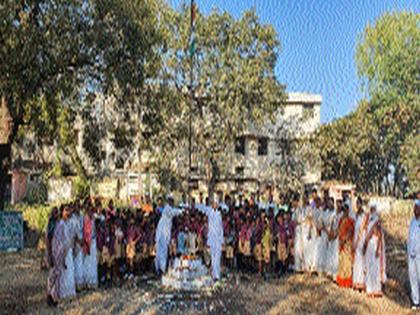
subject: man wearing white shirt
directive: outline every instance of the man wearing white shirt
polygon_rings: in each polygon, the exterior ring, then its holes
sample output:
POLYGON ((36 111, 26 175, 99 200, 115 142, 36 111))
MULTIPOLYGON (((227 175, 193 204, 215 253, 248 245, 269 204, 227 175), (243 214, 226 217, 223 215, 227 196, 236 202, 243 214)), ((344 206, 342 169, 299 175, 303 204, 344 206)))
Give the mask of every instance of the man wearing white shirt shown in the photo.
POLYGON ((416 199, 414 207, 414 216, 410 224, 409 230, 409 234, 407 247, 408 253, 408 261, 409 277, 411 288, 412 309, 419 309, 420 299, 419 295, 420 281, 420 200, 416 199))
POLYGON ((208 206, 201 204, 195 205, 195 208, 201 212, 207 215, 208 219, 208 231, 207 244, 210 248, 211 257, 212 277, 215 282, 220 280, 220 267, 221 255, 222 247, 224 240, 223 226, 221 213, 217 210, 218 206, 215 201, 212 206, 208 206))
POLYGON ((155 265, 157 273, 160 274, 166 272, 167 266, 168 251, 168 247, 170 242, 173 217, 179 215, 183 213, 183 209, 174 208, 174 200, 170 195, 168 198, 168 204, 164 208, 161 215, 156 231, 155 239, 156 249, 155 265))

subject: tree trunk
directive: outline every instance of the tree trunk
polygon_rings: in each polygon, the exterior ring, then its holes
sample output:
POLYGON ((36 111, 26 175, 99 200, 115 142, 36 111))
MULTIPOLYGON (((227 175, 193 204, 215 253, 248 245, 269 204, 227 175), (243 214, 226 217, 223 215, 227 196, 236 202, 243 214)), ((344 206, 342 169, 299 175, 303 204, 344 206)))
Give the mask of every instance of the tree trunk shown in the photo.
POLYGON ((0 211, 4 210, 5 202, 6 202, 5 198, 6 186, 7 186, 8 172, 10 168, 11 156, 11 144, 0 144, 0 211))
POLYGON ((216 185, 219 179, 220 174, 219 173, 219 169, 216 161, 212 158, 211 157, 209 161, 210 165, 210 171, 208 183, 208 195, 209 199, 211 202, 215 200, 213 199, 216 185))
POLYGON ((8 174, 11 165, 11 150, 12 142, 17 132, 18 128, 18 124, 13 124, 13 120, 10 114, 9 108, 8 108, 6 99, 3 95, 0 99, 0 211, 4 210, 5 200, 5 194, 7 182, 8 174))

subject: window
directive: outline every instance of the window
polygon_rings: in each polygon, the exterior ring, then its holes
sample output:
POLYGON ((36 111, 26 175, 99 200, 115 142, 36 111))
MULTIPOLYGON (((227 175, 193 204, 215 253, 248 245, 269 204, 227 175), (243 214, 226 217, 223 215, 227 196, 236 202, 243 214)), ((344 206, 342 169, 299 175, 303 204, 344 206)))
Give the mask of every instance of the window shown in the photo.
POLYGON ((238 137, 235 142, 235 151, 238 155, 239 154, 245 155, 245 137, 238 137))
POLYGON ((117 159, 117 160, 115 164, 115 168, 118 169, 124 169, 124 166, 125 162, 124 158, 120 157, 118 158, 117 159))
POLYGON ((236 175, 238 176, 242 176, 244 173, 244 167, 236 167, 236 175))
POLYGON ((268 151, 268 138, 261 138, 259 139, 258 140, 258 155, 261 156, 267 155, 268 151))
POLYGON ((303 107, 303 113, 302 115, 303 119, 309 119, 314 118, 315 114, 314 104, 304 104, 303 107))
POLYGON ((189 183, 190 189, 197 190, 198 190, 199 186, 199 184, 197 180, 191 180, 189 183))

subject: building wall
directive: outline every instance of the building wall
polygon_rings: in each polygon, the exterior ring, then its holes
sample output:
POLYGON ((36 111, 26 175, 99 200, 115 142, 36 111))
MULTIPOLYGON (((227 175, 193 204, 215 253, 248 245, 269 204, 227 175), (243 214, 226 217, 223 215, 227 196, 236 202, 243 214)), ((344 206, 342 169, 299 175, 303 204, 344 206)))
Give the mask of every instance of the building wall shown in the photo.
MULTIPOLYGON (((241 154, 235 153, 234 145, 228 149, 232 155, 230 173, 227 178, 223 178, 216 188, 226 192, 241 191, 248 195, 253 192, 259 191, 262 193, 267 192, 269 188, 273 194, 277 195, 275 175, 272 164, 273 160, 279 157, 275 154, 279 152, 277 140, 283 136, 298 139, 308 136, 319 128, 320 124, 320 109, 322 98, 320 95, 316 95, 301 93, 290 93, 288 101, 280 112, 276 113, 276 118, 274 123, 267 122, 262 126, 249 126, 245 134, 245 154, 241 154), (268 138, 267 151, 267 155, 258 155, 258 141, 262 138, 268 138), (286 133, 276 132, 282 128, 286 128, 286 133), (244 169, 238 174, 238 168, 244 169)), ((305 169, 305 173, 302 180, 304 185, 310 185, 319 183, 321 179, 321 174, 320 169, 307 165, 305 169)), ((207 189, 205 182, 200 179, 196 192, 201 191, 205 192, 207 189)))
MULTIPOLYGON (((250 125, 245 136, 245 155, 235 154, 233 145, 226 149, 231 156, 229 164, 231 168, 227 178, 219 185, 221 190, 254 190, 263 185, 274 182, 271 161, 276 158, 276 139, 283 136, 275 132, 283 126, 289 127, 289 136, 296 138, 304 137, 315 131, 320 125, 320 108, 323 98, 319 95, 303 93, 289 93, 288 99, 283 109, 276 114, 274 124, 267 120, 265 124, 257 127, 250 125), (268 150, 267 155, 258 156, 258 142, 259 138, 268 138, 268 150), (241 174, 237 174, 237 167, 243 167, 241 174)), ((142 173, 147 172, 141 166, 147 165, 153 157, 142 151, 141 153, 133 151, 124 167, 124 172, 135 171, 142 173)), ((78 120, 75 127, 78 131, 78 150, 89 174, 94 174, 96 170, 89 162, 82 149, 83 128, 78 120)), ((103 162, 109 176, 115 176, 118 171, 112 157, 108 154, 112 151, 112 144, 109 138, 106 142, 107 157, 103 162)), ((304 177, 304 183, 316 183, 320 181, 320 170, 314 169, 308 169, 304 177)), ((55 157, 55 148, 53 145, 41 148, 44 157, 40 159, 52 163, 55 157)), ((33 159, 34 155, 27 151, 27 145, 15 151, 20 154, 22 159, 33 159)), ((207 190, 205 184, 201 179, 198 190, 203 191, 207 190)), ((127 181, 122 181, 121 185, 125 187, 127 181)), ((120 190, 125 191, 127 187, 120 190)), ((154 189, 150 187, 146 190, 154 189)), ((150 184, 147 186, 155 186, 150 184)))

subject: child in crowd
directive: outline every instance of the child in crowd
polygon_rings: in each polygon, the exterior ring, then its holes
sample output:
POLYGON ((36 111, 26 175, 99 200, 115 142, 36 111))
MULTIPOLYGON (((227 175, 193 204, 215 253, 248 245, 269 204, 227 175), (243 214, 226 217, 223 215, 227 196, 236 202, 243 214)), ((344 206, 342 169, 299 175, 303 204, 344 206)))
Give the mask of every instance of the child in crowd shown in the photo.
POLYGON ((136 244, 140 237, 140 234, 138 228, 135 224, 135 220, 132 216, 129 221, 129 225, 127 231, 127 242, 126 253, 128 268, 129 268, 129 272, 127 276, 129 279, 133 278, 135 271, 135 266, 136 248, 136 244))

